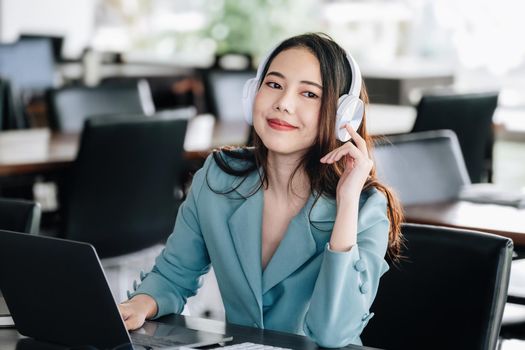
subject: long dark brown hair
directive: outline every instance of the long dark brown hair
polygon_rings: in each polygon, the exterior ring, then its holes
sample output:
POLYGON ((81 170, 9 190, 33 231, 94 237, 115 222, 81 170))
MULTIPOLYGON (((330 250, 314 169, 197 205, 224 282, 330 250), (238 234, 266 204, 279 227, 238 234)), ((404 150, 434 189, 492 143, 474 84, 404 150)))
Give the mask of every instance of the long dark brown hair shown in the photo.
MULTIPOLYGON (((282 51, 293 48, 305 48, 317 57, 320 64, 322 83, 322 94, 317 138, 304 155, 295 169, 289 181, 290 189, 293 176, 303 168, 310 182, 311 192, 316 194, 316 201, 323 195, 335 199, 338 181, 344 171, 345 163, 344 157, 338 162, 328 165, 319 162, 320 158, 343 144, 335 135, 335 119, 338 97, 349 92, 351 83, 352 72, 344 50, 326 34, 309 33, 286 39, 270 54, 261 76, 261 83, 274 58, 282 51)), ((213 155, 216 162, 221 169, 229 174, 244 177, 257 169, 263 169, 260 173, 261 180, 259 188, 255 189, 254 194, 261 186, 268 187, 268 151, 257 133, 253 130, 253 147, 235 148, 227 147, 214 151, 213 155), (240 159, 247 161, 247 167, 242 169, 232 168, 224 157, 240 159)), ((379 182, 376 175, 376 169, 374 165, 364 186, 363 191, 375 188, 384 194, 387 200, 387 215, 390 222, 388 252, 391 258, 395 260, 399 257, 402 243, 402 237, 400 226, 403 219, 402 208, 395 194, 385 185, 379 182)), ((372 154, 373 146, 372 137, 367 133, 366 110, 362 122, 357 132, 366 141, 369 153, 372 154)), ((367 106, 370 101, 363 81, 360 97, 367 106)), ((231 190, 222 193, 229 193, 235 189, 231 190)))

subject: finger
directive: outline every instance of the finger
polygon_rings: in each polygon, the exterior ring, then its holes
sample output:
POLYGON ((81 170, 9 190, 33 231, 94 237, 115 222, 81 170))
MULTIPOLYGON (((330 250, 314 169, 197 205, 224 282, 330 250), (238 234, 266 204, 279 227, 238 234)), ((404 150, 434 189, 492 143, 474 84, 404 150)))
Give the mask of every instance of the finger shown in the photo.
POLYGON ((355 164, 355 162, 351 158, 352 157, 347 157, 347 161, 346 160, 345 168, 339 180, 340 182, 344 182, 346 178, 350 175, 355 164), (350 158, 351 159, 349 161, 348 158, 350 158))
POLYGON ((339 149, 336 153, 335 151, 334 154, 331 159, 331 163, 339 161, 347 152, 347 151, 343 149, 339 149))
POLYGON ((135 322, 133 319, 129 319, 125 321, 125 325, 127 330, 133 330, 137 329, 135 322))
POLYGON ((128 309, 128 308, 122 305, 118 305, 118 308, 121 315, 124 320, 128 319, 131 314, 131 313, 128 309))
POLYGON ((359 149, 353 144, 351 142, 347 142, 341 149, 337 154, 335 158, 333 159, 340 160, 342 156, 347 155, 348 155, 358 161, 360 159, 364 156, 363 155, 359 149))
POLYGON ((347 155, 357 160, 361 159, 363 156, 362 154, 356 146, 350 143, 348 143, 341 147, 332 153, 334 154, 327 160, 327 162, 332 163, 340 160, 343 156, 347 155))
POLYGON ((328 157, 331 153, 331 152, 327 154, 320 159, 321 164, 322 163, 326 163, 326 161, 328 157))
POLYGON ((126 328, 129 330, 135 330, 139 328, 143 325, 143 322, 137 317, 132 317, 125 321, 126 328))
POLYGON ((345 124, 345 126, 346 130, 347 130, 357 146, 359 150, 368 156, 368 152, 366 142, 351 126, 350 124, 345 124))
POLYGON ((331 152, 330 152, 325 161, 327 162, 325 163, 333 163, 337 157, 338 157, 341 152, 344 152, 345 148, 349 147, 345 144, 342 145, 331 152))
POLYGON ((344 147, 339 147, 341 148, 336 149, 333 153, 329 159, 329 162, 332 163, 333 163, 339 160, 343 154, 344 155, 346 152, 346 151, 344 147))
POLYGON ((330 158, 334 155, 334 153, 338 151, 342 146, 339 147, 333 150, 328 153, 322 158, 321 159, 322 162, 327 163, 330 158))
POLYGON ((333 150, 326 159, 326 162, 331 164, 332 162, 333 164, 333 160, 335 156, 338 152, 340 149, 341 148, 336 148, 338 149, 333 150))

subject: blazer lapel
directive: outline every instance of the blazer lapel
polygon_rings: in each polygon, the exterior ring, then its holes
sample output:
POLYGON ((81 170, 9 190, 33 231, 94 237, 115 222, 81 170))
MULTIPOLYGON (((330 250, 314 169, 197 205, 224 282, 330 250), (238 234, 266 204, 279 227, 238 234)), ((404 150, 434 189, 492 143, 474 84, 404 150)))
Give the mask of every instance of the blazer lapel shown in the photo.
POLYGON ((260 189, 252 195, 250 195, 258 185, 258 175, 255 173, 246 178, 241 184, 240 180, 234 183, 234 187, 240 185, 236 191, 243 196, 248 197, 245 199, 237 199, 235 200, 243 201, 230 217, 228 223, 230 233, 236 253, 248 284, 256 300, 260 310, 262 310, 262 290, 261 239, 263 194, 260 189))
POLYGON ((335 204, 322 197, 316 202, 314 207, 312 208, 315 199, 314 195, 311 195, 305 207, 292 219, 282 240, 267 266, 262 276, 263 288, 263 294, 286 278, 295 271, 317 253, 317 245, 311 230, 311 221, 314 225, 318 222, 327 224, 332 226, 335 219, 335 204))

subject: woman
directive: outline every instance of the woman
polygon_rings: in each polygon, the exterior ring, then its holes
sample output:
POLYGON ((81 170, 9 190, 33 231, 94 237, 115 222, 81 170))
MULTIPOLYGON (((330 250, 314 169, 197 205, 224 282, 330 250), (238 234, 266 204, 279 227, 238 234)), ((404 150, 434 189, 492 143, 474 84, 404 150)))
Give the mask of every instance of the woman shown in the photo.
POLYGON ((366 122, 359 97, 367 103, 366 90, 362 88, 359 70, 351 57, 326 35, 306 34, 285 40, 263 61, 256 77, 245 86, 246 117, 254 126, 254 148, 224 149, 214 152, 195 175, 186 201, 181 205, 173 232, 152 270, 128 301, 119 306, 128 329, 137 329, 147 319, 182 311, 187 298, 195 294, 199 286, 199 277, 213 265, 225 307, 227 320, 233 323, 307 335, 321 346, 334 347, 361 343, 359 336, 373 314, 368 311, 377 291, 380 276, 389 269, 384 259, 387 248, 394 258, 399 252, 401 211, 392 193, 377 181, 370 153, 372 142, 366 131, 366 122), (349 137, 353 142, 341 142, 349 137), (338 122, 341 118, 351 123, 338 122))

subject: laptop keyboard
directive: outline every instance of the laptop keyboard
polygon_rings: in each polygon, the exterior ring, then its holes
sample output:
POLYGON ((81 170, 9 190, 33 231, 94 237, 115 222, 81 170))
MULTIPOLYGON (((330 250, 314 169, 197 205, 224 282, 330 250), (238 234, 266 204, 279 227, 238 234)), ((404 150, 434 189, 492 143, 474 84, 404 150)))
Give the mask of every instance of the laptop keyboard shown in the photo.
POLYGON ((167 337, 153 337, 148 335, 137 333, 130 333, 132 343, 138 345, 148 347, 164 347, 183 346, 184 344, 182 343, 167 337))

